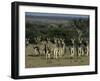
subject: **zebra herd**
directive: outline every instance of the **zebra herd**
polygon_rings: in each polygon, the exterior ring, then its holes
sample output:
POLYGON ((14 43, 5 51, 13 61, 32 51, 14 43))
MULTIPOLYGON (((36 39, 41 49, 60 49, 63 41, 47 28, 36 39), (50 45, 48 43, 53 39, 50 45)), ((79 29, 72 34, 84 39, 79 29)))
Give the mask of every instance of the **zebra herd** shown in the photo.
MULTIPOLYGON (((38 38, 34 38, 36 43, 37 44, 33 44, 33 48, 32 48, 34 52, 34 55, 38 56, 43 55, 44 55, 46 59, 52 59, 50 58, 57 59, 61 58, 67 53, 65 52, 69 50, 70 52, 70 57, 74 58, 76 54, 78 58, 79 57, 86 55, 87 57, 89 54, 89 45, 87 39, 85 42, 85 46, 83 43, 82 39, 79 39, 79 45, 76 45, 75 43, 75 39, 71 39, 71 45, 70 46, 66 46, 65 41, 63 38, 55 38, 54 36, 53 41, 53 43, 50 38, 48 38, 45 40, 41 40, 41 38, 37 37, 38 38)), ((26 49, 30 43, 29 44, 29 39, 26 39, 26 49)))

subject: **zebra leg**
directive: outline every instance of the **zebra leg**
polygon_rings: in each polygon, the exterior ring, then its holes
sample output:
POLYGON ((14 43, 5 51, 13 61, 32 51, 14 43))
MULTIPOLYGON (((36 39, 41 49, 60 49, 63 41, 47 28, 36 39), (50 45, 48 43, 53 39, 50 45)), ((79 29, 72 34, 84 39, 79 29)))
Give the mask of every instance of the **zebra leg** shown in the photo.
POLYGON ((57 51, 58 50, 54 49, 54 59, 57 59, 57 51))
POLYGON ((51 57, 50 53, 48 53, 48 59, 52 58, 51 57))
POLYGON ((74 48, 71 48, 71 57, 74 57, 74 48))
POLYGON ((58 58, 58 54, 56 50, 55 57, 56 60, 58 58))
POLYGON ((57 50, 55 50, 54 57, 56 60, 58 58, 58 54, 57 50))
POLYGON ((78 55, 80 58, 81 54, 81 48, 79 46, 78 51, 78 55))
POLYGON ((81 53, 82 57, 84 54, 84 50, 82 48, 81 50, 82 55, 81 53))
POLYGON ((46 57, 46 59, 50 59, 50 54, 47 50, 46 57))
POLYGON ((46 59, 48 59, 48 54, 46 52, 46 59))
POLYGON ((55 60, 56 56, 56 53, 54 49, 54 53, 53 57, 55 60))
POLYGON ((89 49, 87 45, 86 50, 86 56, 89 56, 89 49))
POLYGON ((58 55, 60 59, 62 56, 61 48, 60 50, 59 48, 58 55))

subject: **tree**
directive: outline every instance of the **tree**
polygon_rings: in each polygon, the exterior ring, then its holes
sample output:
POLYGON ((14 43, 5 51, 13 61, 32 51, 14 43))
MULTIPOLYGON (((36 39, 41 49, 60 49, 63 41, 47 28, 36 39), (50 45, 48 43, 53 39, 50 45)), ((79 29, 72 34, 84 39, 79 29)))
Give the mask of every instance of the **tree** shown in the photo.
POLYGON ((75 31, 77 32, 77 39, 79 40, 83 37, 84 38, 85 37, 89 37, 89 19, 88 18, 86 19, 76 19, 71 21, 71 26, 73 26, 75 31))

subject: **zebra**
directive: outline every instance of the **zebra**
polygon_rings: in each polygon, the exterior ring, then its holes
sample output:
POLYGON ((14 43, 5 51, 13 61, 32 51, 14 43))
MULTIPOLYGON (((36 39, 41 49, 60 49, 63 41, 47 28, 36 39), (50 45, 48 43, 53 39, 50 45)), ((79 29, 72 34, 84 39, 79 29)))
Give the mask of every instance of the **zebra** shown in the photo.
POLYGON ((72 44, 70 48, 70 56, 73 57, 75 56, 75 39, 71 39, 72 44))
POLYGON ((89 56, 89 47, 88 40, 86 40, 84 46, 84 52, 86 56, 89 56))
POLYGON ((52 53, 52 47, 53 43, 51 42, 49 38, 47 38, 46 49, 46 59, 51 59, 52 53))
POLYGON ((38 46, 34 46, 34 48, 33 46, 34 52, 36 56, 40 55, 40 52, 38 46))
POLYGON ((58 45, 58 41, 57 40, 59 39, 55 38, 54 38, 53 51, 54 53, 53 54, 54 58, 53 56, 54 59, 58 59, 59 51, 58 45))
POLYGON ((81 37, 79 40, 78 51, 78 55, 79 57, 84 55, 84 51, 82 42, 83 40, 81 37))
POLYGON ((58 51, 59 55, 58 53, 59 57, 60 59, 64 54, 65 50, 65 46, 64 39, 60 38, 58 41, 58 51))

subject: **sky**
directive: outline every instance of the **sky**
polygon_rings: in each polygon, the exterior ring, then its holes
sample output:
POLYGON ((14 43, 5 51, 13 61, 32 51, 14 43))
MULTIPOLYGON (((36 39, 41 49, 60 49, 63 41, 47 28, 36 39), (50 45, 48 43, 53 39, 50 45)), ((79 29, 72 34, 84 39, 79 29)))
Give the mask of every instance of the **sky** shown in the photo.
POLYGON ((54 17, 59 18, 57 17, 62 18, 88 18, 90 16, 86 15, 81 15, 69 14, 62 14, 50 13, 42 13, 30 12, 26 12, 25 14, 26 16, 37 17, 45 17, 49 18, 50 17, 54 17))

